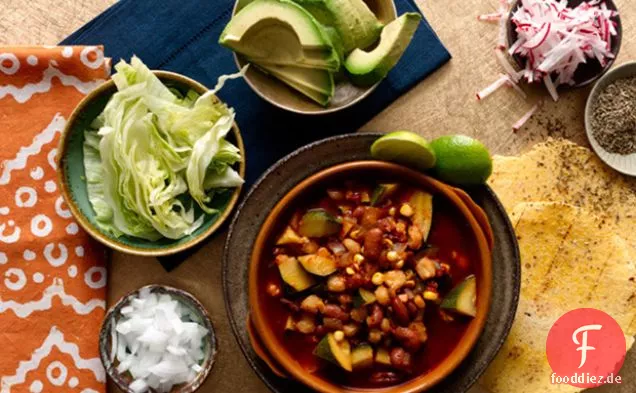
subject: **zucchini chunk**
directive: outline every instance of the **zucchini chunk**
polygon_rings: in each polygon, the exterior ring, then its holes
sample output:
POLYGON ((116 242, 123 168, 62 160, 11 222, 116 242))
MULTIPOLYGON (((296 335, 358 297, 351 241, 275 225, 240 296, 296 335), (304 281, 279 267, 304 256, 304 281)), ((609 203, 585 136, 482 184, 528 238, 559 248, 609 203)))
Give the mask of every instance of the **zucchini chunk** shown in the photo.
POLYGON ((306 271, 312 274, 324 277, 329 275, 333 273, 337 270, 336 261, 332 258, 323 257, 315 254, 299 256, 298 259, 306 271))
POLYGON ((414 208, 414 214, 412 217, 413 224, 417 226, 421 233, 424 241, 426 241, 430 232, 432 223, 433 209, 433 196, 429 193, 417 190, 413 193, 408 203, 414 208))
POLYGON ((440 307, 443 309, 452 311, 464 315, 472 317, 476 317, 476 279, 474 275, 470 275, 462 282, 452 289, 450 293, 443 300, 440 307))
POLYGON ((367 344, 361 344, 354 349, 351 354, 352 368, 356 370, 367 368, 372 366, 374 362, 374 355, 373 350, 371 346, 367 344))
POLYGON ((327 361, 337 365, 347 371, 352 372, 352 361, 350 344, 348 340, 344 339, 340 342, 336 340, 333 333, 329 333, 320 341, 314 352, 315 355, 327 361))
POLYGON ((279 255, 276 260, 281 276, 284 282, 298 292, 303 291, 315 285, 316 282, 312 276, 308 273, 303 268, 296 258, 283 255, 279 255))
POLYGON ((341 224, 338 219, 324 209, 320 208, 315 209, 311 209, 304 214, 300 222, 299 231, 302 236, 312 237, 317 238, 330 236, 339 232, 341 228, 341 224))

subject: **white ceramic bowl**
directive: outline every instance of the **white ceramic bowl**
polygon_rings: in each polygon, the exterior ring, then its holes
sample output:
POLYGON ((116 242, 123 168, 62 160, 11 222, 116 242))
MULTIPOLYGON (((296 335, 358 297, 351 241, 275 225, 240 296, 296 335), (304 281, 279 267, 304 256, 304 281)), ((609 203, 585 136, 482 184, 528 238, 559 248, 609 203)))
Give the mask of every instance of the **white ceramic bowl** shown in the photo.
POLYGON ((585 110, 585 125, 587 136, 592 147, 601 160, 614 169, 619 172, 631 176, 636 176, 636 153, 625 155, 611 153, 602 148, 594 137, 592 127, 592 115, 593 107, 601 91, 607 86, 616 80, 636 76, 636 61, 625 63, 611 70, 596 82, 588 98, 585 110))

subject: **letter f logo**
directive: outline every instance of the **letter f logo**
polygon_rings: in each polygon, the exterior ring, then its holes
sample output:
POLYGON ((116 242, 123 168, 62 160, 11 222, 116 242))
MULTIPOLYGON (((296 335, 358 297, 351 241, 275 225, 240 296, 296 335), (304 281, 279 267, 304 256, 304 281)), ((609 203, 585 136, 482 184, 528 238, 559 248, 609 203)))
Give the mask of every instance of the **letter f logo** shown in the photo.
POLYGON ((597 331, 602 329, 602 325, 587 325, 579 328, 575 330, 572 336, 572 341, 576 344, 581 346, 577 348, 577 351, 581 351, 581 362, 578 368, 580 369, 586 362, 586 356, 588 350, 595 350, 596 348, 588 345, 588 331, 593 330, 597 330, 597 331), (577 337, 579 333, 582 333, 582 339, 580 343, 577 337))

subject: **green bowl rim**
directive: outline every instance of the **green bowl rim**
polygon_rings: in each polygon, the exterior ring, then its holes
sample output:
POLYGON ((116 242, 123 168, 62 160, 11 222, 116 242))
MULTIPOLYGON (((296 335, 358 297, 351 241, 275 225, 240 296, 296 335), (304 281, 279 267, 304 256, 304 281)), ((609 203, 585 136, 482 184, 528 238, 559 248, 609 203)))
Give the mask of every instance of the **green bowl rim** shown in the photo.
MULTIPOLYGON (((215 232, 229 217, 239 198, 243 186, 236 187, 225 209, 221 212, 216 220, 208 229, 184 243, 158 248, 149 248, 133 246, 125 244, 106 235, 98 228, 90 222, 77 206, 73 198, 66 180, 66 171, 63 163, 67 154, 68 147, 67 142, 77 118, 94 99, 102 93, 115 85, 112 79, 102 84, 85 96, 75 108, 65 125, 60 139, 56 161, 58 169, 58 181, 61 193, 71 212, 82 228, 93 238, 103 244, 115 250, 132 255, 157 257, 171 255, 184 251, 200 243, 215 232)), ((189 86, 200 94, 205 93, 209 89, 199 82, 180 74, 168 71, 152 70, 155 75, 162 79, 168 79, 182 83, 189 86)), ((246 168, 245 150, 239 127, 235 121, 232 128, 232 133, 235 138, 242 157, 239 166, 239 173, 244 179, 246 168)))

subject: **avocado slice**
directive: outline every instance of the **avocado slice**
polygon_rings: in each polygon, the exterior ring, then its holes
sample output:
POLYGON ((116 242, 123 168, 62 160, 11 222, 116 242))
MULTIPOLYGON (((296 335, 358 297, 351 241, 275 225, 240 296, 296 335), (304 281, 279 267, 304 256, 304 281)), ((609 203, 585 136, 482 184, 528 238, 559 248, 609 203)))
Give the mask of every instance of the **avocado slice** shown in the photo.
POLYGON ((362 86, 370 86, 382 80, 395 65, 399 60, 408 46, 419 24, 422 16, 418 13, 406 13, 390 23, 383 29, 378 46, 369 52, 359 49, 354 50, 347 58, 345 62, 345 67, 350 75, 352 82, 362 86))
POLYGON ((376 42, 380 35, 383 25, 376 17, 363 0, 293 0, 306 9, 322 24, 333 27, 339 34, 342 40, 345 55, 357 48, 366 48, 376 42))
POLYGON ((313 16, 299 5, 287 0, 255 0, 244 7, 232 18, 220 36, 219 43, 249 58, 255 62, 263 64, 292 65, 303 67, 324 69, 336 71, 340 68, 340 60, 327 34, 313 16))
POLYGON ((265 72, 271 75, 301 93, 315 101, 319 104, 325 106, 329 103, 333 96, 335 91, 335 85, 332 72, 326 70, 303 68, 291 66, 271 65, 266 65, 254 63, 265 72))

